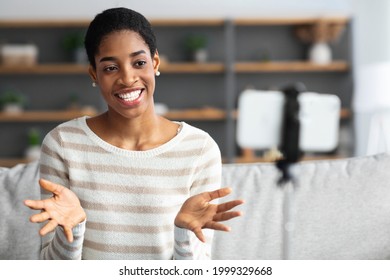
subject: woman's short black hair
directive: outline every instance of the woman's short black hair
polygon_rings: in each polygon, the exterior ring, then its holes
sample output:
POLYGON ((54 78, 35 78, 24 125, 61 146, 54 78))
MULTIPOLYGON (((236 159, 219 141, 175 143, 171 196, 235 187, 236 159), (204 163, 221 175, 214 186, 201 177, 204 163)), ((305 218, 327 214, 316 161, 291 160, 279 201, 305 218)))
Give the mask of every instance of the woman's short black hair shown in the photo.
POLYGON ((120 7, 122 8, 116 8, 108 9, 97 15, 95 17, 90 24, 86 33, 84 43, 89 62, 95 69, 96 67, 94 57, 98 51, 98 49, 103 38, 109 34, 116 31, 129 30, 136 32, 144 39, 150 50, 152 58, 155 54, 157 48, 156 43, 156 39, 150 23, 143 15, 131 9, 120 7))

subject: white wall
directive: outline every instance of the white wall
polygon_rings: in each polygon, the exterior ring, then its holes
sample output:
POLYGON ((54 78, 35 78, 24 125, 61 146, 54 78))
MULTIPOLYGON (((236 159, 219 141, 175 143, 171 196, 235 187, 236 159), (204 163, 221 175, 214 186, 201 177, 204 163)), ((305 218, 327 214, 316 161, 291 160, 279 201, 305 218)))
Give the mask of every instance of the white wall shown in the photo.
MULTIPOLYGON (((368 148, 377 145, 372 143, 369 136, 373 131, 372 128, 379 126, 372 121, 379 118, 377 114, 381 114, 383 110, 386 112, 390 109, 390 10, 390 0, 377 0, 373 1, 365 0, 353 0, 354 20, 354 72, 355 70, 354 85, 353 107, 354 113, 355 149, 354 156, 360 156, 368 154, 368 148)), ((371 149, 370 153, 375 152, 384 152, 384 150, 375 150, 371 149)), ((383 135, 382 138, 390 139, 390 135, 383 135)), ((389 147, 387 152, 390 152, 389 147)))
POLYGON ((390 60, 390 0, 377 0, 373 1, 367 0, 353 0, 352 10, 354 11, 354 23, 355 31, 354 35, 355 55, 356 53, 354 60, 357 65, 363 65, 390 60))
POLYGON ((179 17, 227 17, 250 16, 254 17, 263 16, 294 15, 319 15, 340 13, 343 14, 350 14, 353 0, 60 0, 0 0, 0 19, 33 18, 90 18, 104 9, 112 7, 124 6, 138 11, 150 18, 179 17))

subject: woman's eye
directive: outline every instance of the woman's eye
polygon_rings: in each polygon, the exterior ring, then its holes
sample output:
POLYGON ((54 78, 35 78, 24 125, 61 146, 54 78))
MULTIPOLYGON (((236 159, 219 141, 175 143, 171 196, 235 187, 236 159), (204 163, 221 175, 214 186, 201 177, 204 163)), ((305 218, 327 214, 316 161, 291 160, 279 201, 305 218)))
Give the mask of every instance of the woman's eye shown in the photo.
POLYGON ((111 72, 117 70, 117 67, 115 66, 107 66, 109 67, 105 67, 104 70, 106 72, 111 72))
POLYGON ((141 67, 146 64, 146 61, 138 61, 134 64, 138 67, 141 67))

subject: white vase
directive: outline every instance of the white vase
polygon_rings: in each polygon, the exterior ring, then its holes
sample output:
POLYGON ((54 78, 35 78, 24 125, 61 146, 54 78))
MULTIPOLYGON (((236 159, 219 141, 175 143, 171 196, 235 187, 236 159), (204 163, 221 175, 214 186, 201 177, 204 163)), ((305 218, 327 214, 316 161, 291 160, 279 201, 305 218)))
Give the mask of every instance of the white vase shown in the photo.
POLYGON ((9 103, 4 106, 3 111, 10 114, 20 114, 23 110, 23 108, 20 104, 16 103, 9 103))
POLYGON ((26 157, 28 161, 32 161, 39 160, 41 151, 41 147, 38 145, 33 145, 35 146, 30 146, 26 149, 25 153, 25 157, 26 157))
POLYGON ((208 57, 208 53, 206 49, 199 49, 194 52, 194 58, 195 62, 203 63, 207 61, 208 57))
POLYGON ((332 52, 330 47, 327 43, 321 42, 317 43, 315 43, 310 47, 309 54, 309 59, 312 63, 321 64, 328 64, 331 62, 332 58, 332 52))
POLYGON ((86 52, 83 47, 78 47, 80 48, 75 49, 72 54, 73 56, 73 61, 78 64, 85 64, 89 61, 88 60, 86 52))

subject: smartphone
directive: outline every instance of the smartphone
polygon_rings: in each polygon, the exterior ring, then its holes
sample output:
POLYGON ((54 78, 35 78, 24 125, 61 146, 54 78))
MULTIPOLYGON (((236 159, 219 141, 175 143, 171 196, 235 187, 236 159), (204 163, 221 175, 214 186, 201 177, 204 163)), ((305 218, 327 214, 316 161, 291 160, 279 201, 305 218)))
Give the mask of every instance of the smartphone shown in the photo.
MULTIPOLYGON (((284 111, 284 103, 285 97, 283 92, 279 91, 266 91, 249 89, 244 91, 239 95, 238 102, 238 112, 236 134, 236 140, 238 145, 242 148, 247 148, 259 150, 264 150, 279 147, 281 143, 282 127, 282 123, 284 111)), ((300 131, 299 146, 300 150, 304 152, 330 152, 337 148, 339 141, 339 134, 341 102, 338 96, 334 94, 319 93, 311 92, 303 92, 298 94, 300 131)))

